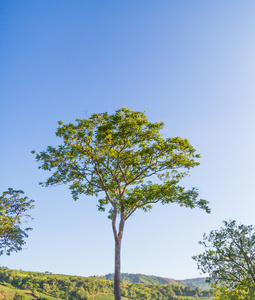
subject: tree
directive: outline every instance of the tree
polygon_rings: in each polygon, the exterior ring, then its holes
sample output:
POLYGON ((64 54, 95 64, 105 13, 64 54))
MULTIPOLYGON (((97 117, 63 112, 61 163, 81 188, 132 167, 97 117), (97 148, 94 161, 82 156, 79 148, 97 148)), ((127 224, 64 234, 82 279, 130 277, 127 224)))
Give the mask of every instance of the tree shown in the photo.
POLYGON ((65 126, 61 120, 56 135, 63 139, 63 144, 57 147, 50 146, 44 151, 36 154, 36 160, 42 164, 38 168, 54 172, 45 183, 40 183, 44 186, 56 185, 61 183, 68 184, 75 201, 81 194, 98 196, 98 211, 104 211, 108 208, 108 216, 111 220, 115 243, 115 263, 114 292, 116 300, 121 299, 120 284, 120 254, 121 244, 125 222, 136 210, 141 209, 147 211, 151 209, 153 204, 159 202, 163 204, 176 203, 190 208, 199 207, 209 212, 207 200, 197 200, 198 192, 195 188, 187 191, 177 183, 188 174, 189 169, 199 165, 198 158, 200 157, 186 139, 182 139, 179 137, 163 139, 158 131, 164 127, 164 123, 150 123, 143 112, 133 111, 123 108, 110 115, 106 113, 94 114, 88 119, 77 119, 75 124, 70 123, 65 126), (151 179, 158 177, 154 184, 151 179), (117 230, 117 220, 119 220, 119 225, 117 230))
POLYGON ((22 250, 22 247, 25 243, 24 239, 28 237, 27 231, 31 230, 31 228, 24 228, 23 230, 21 226, 22 222, 26 222, 26 218, 32 218, 27 212, 34 207, 33 204, 34 200, 30 200, 25 196, 21 196, 25 193, 21 190, 14 190, 10 187, 7 191, 3 192, 2 196, 0 196, 0 256, 5 252, 8 256, 12 251, 16 252, 22 250))
POLYGON ((207 237, 205 234, 203 240, 198 243, 204 246, 204 253, 192 257, 197 261, 199 269, 204 273, 209 274, 208 282, 212 284, 212 287, 217 299, 247 299, 252 299, 250 297, 255 295, 255 234, 254 227, 241 224, 237 226, 236 221, 223 221, 224 226, 219 230, 211 231, 207 237))

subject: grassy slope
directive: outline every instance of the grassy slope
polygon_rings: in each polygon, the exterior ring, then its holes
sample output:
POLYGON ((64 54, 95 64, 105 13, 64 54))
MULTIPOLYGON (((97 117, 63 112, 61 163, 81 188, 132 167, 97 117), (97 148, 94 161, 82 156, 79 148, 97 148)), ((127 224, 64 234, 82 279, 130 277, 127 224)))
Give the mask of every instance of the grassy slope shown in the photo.
MULTIPOLYGON (((30 291, 24 290, 22 290, 15 288, 8 287, 4 285, 0 284, 0 299, 4 299, 4 297, 8 300, 12 300, 16 292, 21 293, 19 294, 23 294, 26 296, 26 300, 29 300, 36 299, 36 298, 32 296, 30 291)), ((41 296, 45 296, 50 300, 56 300, 57 298, 52 297, 44 295, 45 294, 39 293, 37 293, 41 296)))

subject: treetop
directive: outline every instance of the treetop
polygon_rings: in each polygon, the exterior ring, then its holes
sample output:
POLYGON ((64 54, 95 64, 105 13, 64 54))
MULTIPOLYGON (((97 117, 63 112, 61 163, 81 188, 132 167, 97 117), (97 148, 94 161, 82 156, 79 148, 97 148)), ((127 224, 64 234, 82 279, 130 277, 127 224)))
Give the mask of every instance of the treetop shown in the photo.
POLYGON ((42 185, 47 186, 63 183, 69 185, 74 200, 78 199, 81 194, 99 196, 98 208, 103 211, 109 203, 112 207, 109 212, 111 217, 112 209, 125 212, 125 218, 129 217, 131 213, 140 208, 147 210, 151 208, 151 204, 158 202, 166 203, 175 202, 191 208, 197 206, 209 212, 206 200, 196 201, 198 194, 196 188, 186 192, 178 184, 181 179, 186 176, 191 168, 199 165, 198 160, 200 156, 190 144, 188 140, 177 137, 164 139, 160 133, 164 126, 163 122, 150 123, 144 112, 134 111, 123 107, 111 115, 107 113, 96 113, 85 119, 76 119, 76 123, 64 124, 61 120, 55 134, 62 139, 63 143, 57 147, 50 146, 44 151, 36 153, 36 160, 42 164, 38 168, 54 172, 42 185), (151 183, 152 178, 161 183, 151 183), (105 197, 101 198, 101 192, 105 193, 105 197))

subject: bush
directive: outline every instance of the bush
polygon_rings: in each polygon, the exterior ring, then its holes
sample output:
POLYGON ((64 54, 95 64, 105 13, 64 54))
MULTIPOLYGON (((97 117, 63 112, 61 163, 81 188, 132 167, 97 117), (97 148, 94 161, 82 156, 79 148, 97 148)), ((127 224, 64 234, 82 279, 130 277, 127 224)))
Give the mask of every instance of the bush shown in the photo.
POLYGON ((16 292, 14 296, 13 300, 25 300, 25 295, 23 294, 19 294, 21 293, 16 292))

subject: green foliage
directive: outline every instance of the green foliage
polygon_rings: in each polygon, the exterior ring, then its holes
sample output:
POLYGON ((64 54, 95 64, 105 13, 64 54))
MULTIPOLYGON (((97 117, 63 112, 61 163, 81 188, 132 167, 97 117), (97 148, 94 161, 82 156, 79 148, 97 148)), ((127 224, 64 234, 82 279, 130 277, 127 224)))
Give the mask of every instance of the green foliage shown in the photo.
MULTIPOLYGON (((176 285, 180 284, 183 286, 188 286, 194 289, 198 288, 201 290, 209 290, 210 287, 208 283, 206 283, 206 278, 197 278, 182 280, 175 280, 168 278, 141 274, 137 274, 121 273, 121 281, 128 283, 134 283, 153 284, 158 284, 156 285, 165 284, 169 284, 176 285)), ((105 275, 106 280, 114 280, 114 273, 110 273, 105 275)))
MULTIPOLYGON (((18 293, 30 298, 23 298, 26 299, 68 299, 72 300, 97 299, 108 300, 113 299, 113 282, 99 277, 91 277, 87 278, 78 276, 72 276, 48 274, 43 273, 19 271, 15 270, 10 270, 6 268, 0 268, 0 284, 6 284, 11 287, 18 289, 18 293), (27 296, 28 291, 31 296, 27 296)), ((167 284, 160 285, 152 284, 143 284, 121 283, 122 299, 169 299, 167 300, 180 299, 185 300, 190 299, 194 300, 194 296, 205 297, 202 290, 188 288, 184 286, 167 284)), ((13 295, 12 297, 6 299, 13 299, 13 295)))
POLYGON ((106 195, 98 200, 98 209, 103 212, 110 203, 109 218, 112 218, 113 212, 124 214, 125 221, 136 209, 150 210, 153 203, 159 202, 163 204, 176 202, 182 206, 193 208, 197 206, 209 212, 210 210, 205 200, 197 200, 198 193, 195 188, 188 191, 178 185, 179 181, 188 174, 189 169, 199 165, 197 160, 200 156, 190 144, 187 139, 183 139, 179 137, 163 139, 159 132, 163 127, 165 123, 150 123, 143 112, 132 111, 123 107, 112 115, 106 113, 94 114, 89 119, 77 119, 75 124, 70 123, 65 125, 60 120, 56 135, 63 139, 63 145, 56 147, 49 146, 47 150, 36 154, 36 160, 41 163, 40 168, 44 170, 53 171, 53 173, 43 185, 48 186, 62 183, 68 184, 75 201, 81 194, 99 196, 101 191, 106 195), (160 183, 153 183, 148 179, 157 176, 160 183))
MULTIPOLYGON (((177 281, 171 280, 173 279, 164 278, 156 276, 152 276, 141 274, 135 274, 121 273, 121 281, 129 283, 134 283, 153 284, 167 284, 171 283, 174 284, 178 284, 177 281)), ((112 274, 108 274, 104 277, 108 280, 114 280, 114 274, 110 273, 112 274)))
POLYGON ((189 286, 193 288, 193 289, 197 288, 205 290, 207 290, 211 287, 210 286, 206 281, 206 279, 205 277, 203 278, 197 278, 182 280, 177 280, 177 282, 178 282, 185 286, 189 286))
POLYGON ((26 298, 24 294, 19 294, 21 293, 16 292, 14 296, 13 300, 24 300, 26 298))
POLYGON ((28 228, 23 229, 21 226, 22 222, 25 222, 26 218, 30 218, 28 211, 34 207, 33 204, 34 200, 29 200, 28 197, 21 196, 25 193, 21 190, 14 190, 11 187, 0 196, 0 256, 5 252, 8 256, 13 251, 19 251, 25 243, 24 239, 28 237, 27 231, 32 229, 28 228))
POLYGON ((208 282, 212 283, 212 286, 216 299, 252 299, 255 295, 255 231, 253 226, 237 225, 235 221, 223 221, 224 225, 220 230, 211 231, 208 236, 204 235, 204 240, 198 243, 204 246, 204 253, 193 257, 197 261, 199 269, 203 272, 209 274, 208 282))

